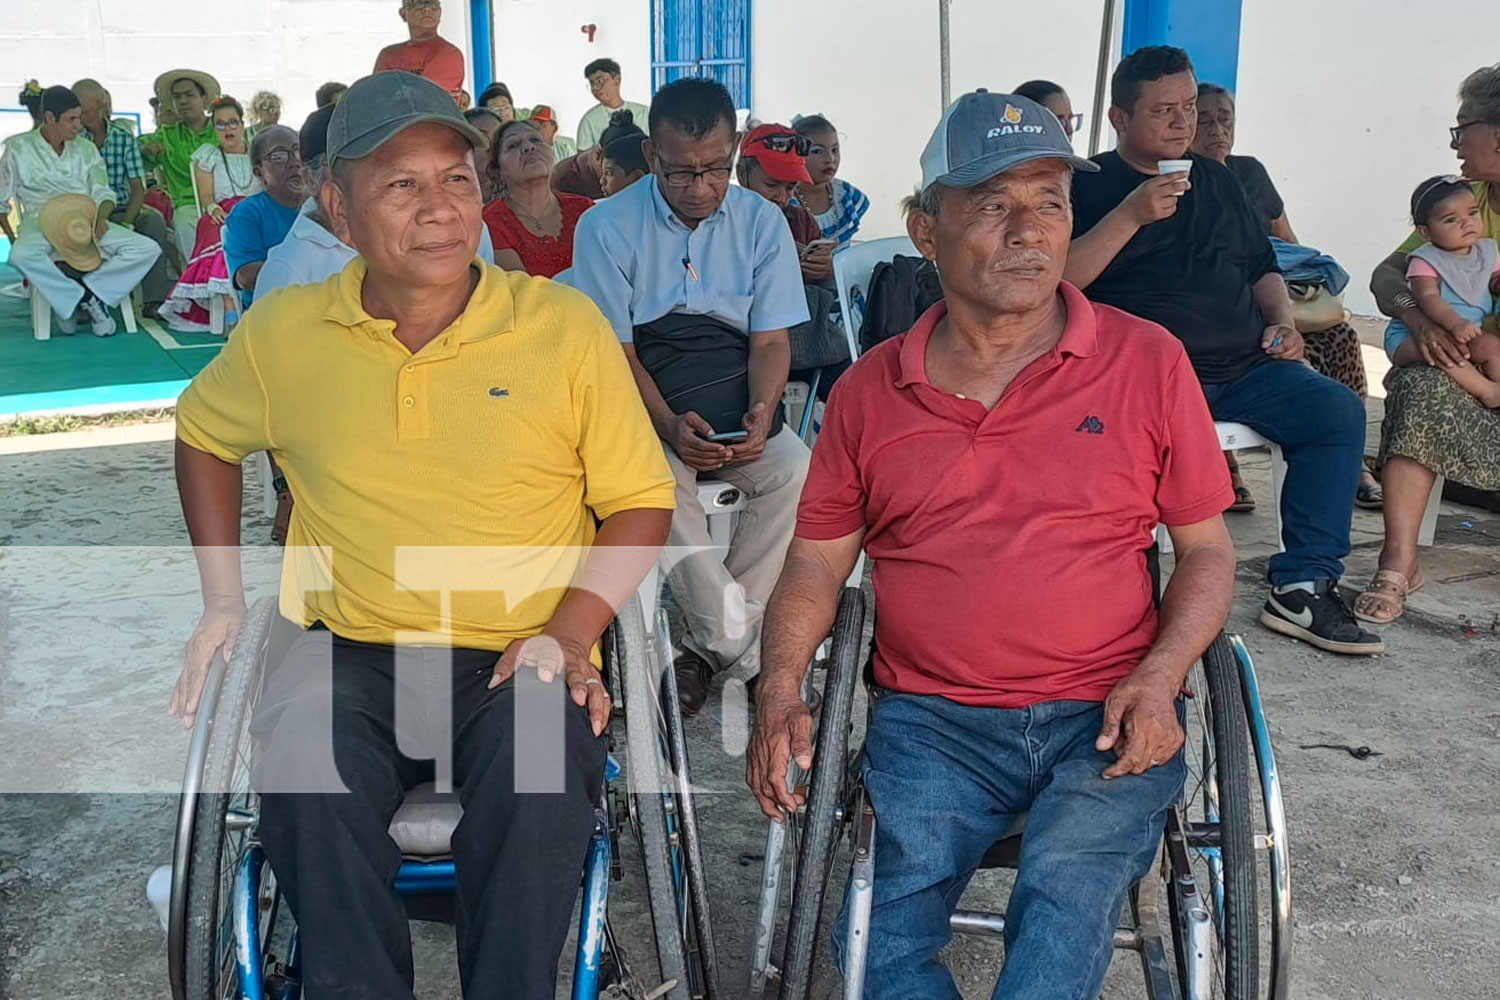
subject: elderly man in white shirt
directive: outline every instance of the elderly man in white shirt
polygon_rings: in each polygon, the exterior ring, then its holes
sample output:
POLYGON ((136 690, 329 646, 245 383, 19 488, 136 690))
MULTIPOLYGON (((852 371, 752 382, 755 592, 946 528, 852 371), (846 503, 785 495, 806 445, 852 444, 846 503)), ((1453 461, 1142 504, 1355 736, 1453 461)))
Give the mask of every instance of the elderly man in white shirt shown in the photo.
POLYGON ((110 336, 116 328, 108 309, 127 297, 145 276, 161 253, 160 247, 149 238, 108 221, 116 201, 101 154, 91 140, 79 137, 82 126, 80 102, 70 89, 52 86, 42 94, 41 123, 37 130, 7 139, 0 157, 0 205, 13 198, 18 201, 23 215, 21 227, 10 253, 10 262, 41 294, 57 314, 60 327, 66 334, 76 330, 74 315, 81 306, 97 336, 110 336), (55 250, 42 231, 38 220, 44 203, 64 194, 88 196, 96 205, 95 238, 102 258, 98 268, 85 273, 54 259, 55 250))
MULTIPOLYGON (((316 194, 321 189, 324 176, 327 131, 335 106, 329 105, 315 111, 304 123, 298 137, 301 156, 314 196, 306 201, 283 242, 270 250, 256 280, 254 299, 258 301, 278 289, 294 285, 318 283, 341 272, 346 264, 357 255, 357 251, 334 232, 320 209, 316 194)), ((494 264, 493 245, 487 227, 482 227, 478 254, 487 263, 494 264)))

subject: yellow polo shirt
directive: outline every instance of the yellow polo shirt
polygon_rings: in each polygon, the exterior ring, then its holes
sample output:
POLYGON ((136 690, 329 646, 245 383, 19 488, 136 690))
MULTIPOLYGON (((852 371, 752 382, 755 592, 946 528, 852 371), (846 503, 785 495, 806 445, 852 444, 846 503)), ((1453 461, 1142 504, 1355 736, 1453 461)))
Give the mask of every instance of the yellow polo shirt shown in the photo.
POLYGON ((603 519, 626 509, 672 509, 675 482, 613 330, 589 298, 559 283, 485 266, 466 310, 451 326, 413 355, 393 337, 394 322, 372 318, 360 304, 366 265, 361 257, 324 283, 279 289, 246 313, 219 356, 196 377, 177 403, 177 435, 184 443, 234 464, 263 449, 275 455, 296 500, 282 573, 281 613, 305 625, 320 620, 338 636, 375 643, 450 641, 456 647, 496 650, 540 631, 551 617, 603 519))

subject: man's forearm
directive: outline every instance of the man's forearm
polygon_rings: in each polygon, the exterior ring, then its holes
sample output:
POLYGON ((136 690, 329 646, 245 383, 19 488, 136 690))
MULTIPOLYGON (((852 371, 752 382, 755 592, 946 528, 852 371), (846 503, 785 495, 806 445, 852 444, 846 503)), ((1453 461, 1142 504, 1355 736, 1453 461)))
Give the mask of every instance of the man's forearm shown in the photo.
POLYGON ((839 595, 849 572, 830 565, 813 544, 794 537, 786 555, 781 576, 768 602, 764 619, 769 627, 762 627, 762 659, 759 690, 768 691, 780 686, 792 691, 799 691, 807 668, 817 647, 829 633, 836 615, 839 595))
POLYGON ((673 512, 668 509, 643 508, 623 511, 604 519, 592 546, 544 631, 561 643, 586 651, 596 643, 617 612, 637 589, 656 560, 667 539, 673 512))
POLYGON ((217 599, 244 600, 239 554, 242 489, 241 468, 177 440, 175 447, 176 478, 185 521, 198 565, 204 603, 217 599))
POLYGON ((255 288, 258 276, 264 266, 265 261, 256 261, 240 266, 234 276, 235 283, 240 289, 253 292, 255 288))
POLYGON ((111 200, 106 200, 99 203, 97 210, 96 219, 96 224, 106 224, 114 210, 116 204, 111 200))
POLYGON ((1252 287, 1253 296, 1268 326, 1273 325, 1294 326, 1291 304, 1284 279, 1279 273, 1270 272, 1258 279, 1252 287))
POLYGON ((625 343, 623 347, 643 402, 658 435, 664 439, 669 439, 673 437, 677 416, 666 403, 664 398, 653 378, 640 362, 633 344, 625 343))
POLYGON ((130 180, 129 197, 121 219, 121 224, 128 227, 133 227, 141 209, 144 205, 145 189, 144 184, 140 178, 134 178, 130 180))
POLYGON ((1063 278, 1080 289, 1086 288, 1095 281, 1139 230, 1139 225, 1124 212, 1117 206, 1087 233, 1073 239, 1070 245, 1063 278))
POLYGON ((1234 584, 1235 558, 1232 546, 1198 546, 1179 555, 1160 605, 1158 636, 1137 670, 1161 671, 1175 684, 1180 684, 1186 677, 1192 666, 1223 628, 1232 607, 1234 584))
POLYGON ((787 330, 752 333, 750 337, 748 364, 749 403, 752 408, 758 403, 765 403, 768 416, 775 407, 780 405, 790 371, 791 354, 787 330))

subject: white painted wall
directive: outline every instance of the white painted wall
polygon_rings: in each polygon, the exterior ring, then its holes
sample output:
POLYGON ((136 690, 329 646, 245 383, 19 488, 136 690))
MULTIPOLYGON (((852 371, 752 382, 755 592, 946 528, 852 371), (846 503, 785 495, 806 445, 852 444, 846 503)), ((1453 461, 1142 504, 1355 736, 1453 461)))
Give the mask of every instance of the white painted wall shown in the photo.
MULTIPOLYGON (((369 73, 380 48, 408 37, 399 15, 399 0, 238 0, 220 5, 184 5, 166 0, 3 0, 4 18, 0 22, 0 106, 11 107, 24 79, 35 78, 44 85, 68 85, 82 77, 98 78, 111 92, 117 112, 138 111, 149 130, 151 85, 158 74, 174 68, 198 68, 215 74, 226 92, 246 103, 261 88, 279 93, 284 103, 283 122, 296 128, 314 108, 315 88, 331 79, 349 83, 369 73)), ((449 2, 440 33, 468 52, 467 3, 449 2)), ((0 129, 12 133, 16 121, 7 116, 0 129)))
POLYGON ((1426 14, 1414 16, 1410 5, 1389 0, 1320 0, 1316 19, 1308 20, 1305 0, 1247 0, 1243 10, 1238 92, 1236 152, 1258 156, 1266 165, 1288 206, 1288 216, 1300 240, 1334 255, 1352 275, 1345 303, 1356 313, 1376 312, 1367 285, 1372 268, 1411 232, 1408 203, 1413 189, 1423 178, 1458 170, 1446 130, 1455 123, 1457 85, 1471 70, 1496 61, 1493 33, 1482 28, 1493 21, 1494 5, 1486 0, 1447 0, 1426 14))
MULTIPOLYGON (((875 237, 905 232, 896 204, 917 183, 919 155, 940 114, 937 3, 930 0, 756 0, 752 4, 752 113, 761 120, 787 122, 796 113, 825 113, 843 132, 844 176, 867 192, 873 204, 861 235, 875 237), (839 52, 826 50, 836 40, 839 52)), ((626 98, 649 104, 651 44, 650 2, 642 0, 495 0, 496 78, 508 83, 520 104, 554 104, 567 132, 593 102, 581 72, 591 59, 607 55, 621 62, 626 98), (589 22, 599 26, 592 44, 579 29, 589 22)), ((1037 75, 1053 78, 1069 90, 1079 111, 1090 108, 1103 0, 1053 0, 1045 6, 1016 0, 954 0, 952 18, 954 94, 981 86, 1002 91, 1037 75)))
POLYGON ((649 0, 493 0, 494 79, 507 83, 518 106, 552 105, 557 114, 562 134, 573 137, 582 114, 595 104, 582 70, 593 59, 612 58, 622 65, 622 97, 649 106, 651 93, 651 29, 649 0), (593 43, 580 29, 588 23, 597 25, 593 43))

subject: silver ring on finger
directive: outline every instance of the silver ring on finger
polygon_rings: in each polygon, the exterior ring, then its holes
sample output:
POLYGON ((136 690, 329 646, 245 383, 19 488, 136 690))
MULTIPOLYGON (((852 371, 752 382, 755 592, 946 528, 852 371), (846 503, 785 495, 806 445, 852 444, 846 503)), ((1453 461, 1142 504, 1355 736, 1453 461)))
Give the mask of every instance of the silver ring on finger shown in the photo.
POLYGON ((1153 767, 1161 765, 1159 761, 1155 759, 1151 759, 1148 764, 1153 767))
POLYGON ((584 680, 585 686, 597 685, 601 685, 601 681, 597 678, 591 677, 584 680))

